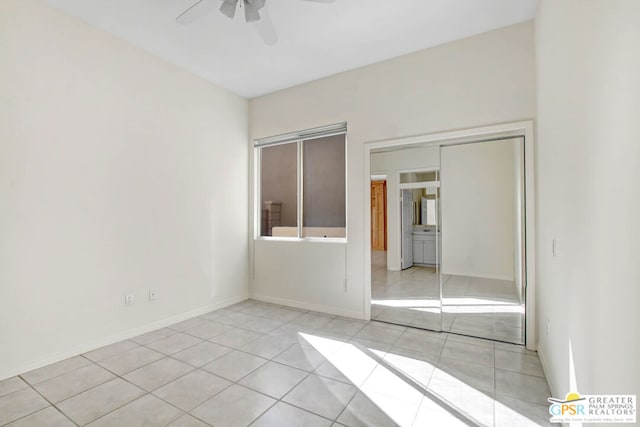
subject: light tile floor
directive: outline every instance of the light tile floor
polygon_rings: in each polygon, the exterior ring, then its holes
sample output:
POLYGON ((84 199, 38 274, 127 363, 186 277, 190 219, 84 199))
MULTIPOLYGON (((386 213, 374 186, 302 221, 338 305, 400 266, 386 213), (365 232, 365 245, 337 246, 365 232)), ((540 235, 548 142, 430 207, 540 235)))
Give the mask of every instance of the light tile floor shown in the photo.
POLYGON ((372 251, 372 318, 380 321, 433 330, 440 330, 520 344, 524 343, 524 306, 520 301, 514 282, 450 275, 443 276, 442 301, 440 297, 439 277, 435 267, 415 266, 402 271, 389 271, 386 267, 386 251, 372 251))
POLYGON ((0 382, 0 425, 17 426, 230 426, 427 426, 472 425, 505 426, 548 425, 547 399, 549 391, 536 354, 519 346, 375 322, 367 322, 325 315, 247 300, 241 303, 84 354, 0 382))

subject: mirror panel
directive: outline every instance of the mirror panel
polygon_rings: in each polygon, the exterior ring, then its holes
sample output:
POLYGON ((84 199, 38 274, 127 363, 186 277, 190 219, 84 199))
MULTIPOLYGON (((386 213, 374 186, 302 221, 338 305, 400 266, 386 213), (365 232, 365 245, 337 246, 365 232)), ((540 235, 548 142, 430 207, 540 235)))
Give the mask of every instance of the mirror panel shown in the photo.
POLYGON ((442 257, 441 280, 442 284, 443 330, 455 333, 520 344, 524 344, 524 330, 525 290, 523 277, 524 245, 523 222, 523 138, 444 146, 441 147, 441 203, 442 257))
POLYGON ((376 207, 380 197, 374 179, 372 183, 372 295, 371 316, 373 320, 438 331, 442 326, 440 282, 438 266, 439 235, 438 230, 438 170, 439 154, 438 147, 418 147, 371 154, 372 173, 378 179, 384 172, 388 213, 386 251, 380 250, 379 237, 374 233, 380 222, 376 207))

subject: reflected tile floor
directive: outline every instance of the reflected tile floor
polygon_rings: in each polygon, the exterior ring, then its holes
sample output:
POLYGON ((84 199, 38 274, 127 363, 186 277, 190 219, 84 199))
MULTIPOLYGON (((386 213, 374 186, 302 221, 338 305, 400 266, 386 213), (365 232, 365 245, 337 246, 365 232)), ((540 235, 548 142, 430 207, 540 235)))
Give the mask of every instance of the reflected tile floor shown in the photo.
POLYGON ((387 251, 372 251, 372 295, 371 318, 375 320, 420 328, 436 330, 441 330, 441 317, 439 281, 435 268, 417 266, 401 271, 389 271, 386 267, 387 251))
POLYGON ((438 330, 520 344, 524 342, 524 305, 520 303, 518 293, 514 282, 450 275, 443 276, 442 302, 440 300, 439 277, 434 267, 414 266, 402 271, 389 271, 386 267, 386 251, 372 251, 372 319, 380 321, 420 328, 438 330))
POLYGON ((443 280, 443 329, 451 332, 487 338, 520 344, 524 342, 524 315, 525 307, 520 300, 515 282, 510 281, 451 275, 444 275, 443 280))
POLYGON ((519 346, 375 322, 359 321, 249 300, 20 375, 0 382, 0 426, 279 426, 383 426, 470 425, 505 426, 548 425, 547 399, 549 390, 536 353, 519 346))

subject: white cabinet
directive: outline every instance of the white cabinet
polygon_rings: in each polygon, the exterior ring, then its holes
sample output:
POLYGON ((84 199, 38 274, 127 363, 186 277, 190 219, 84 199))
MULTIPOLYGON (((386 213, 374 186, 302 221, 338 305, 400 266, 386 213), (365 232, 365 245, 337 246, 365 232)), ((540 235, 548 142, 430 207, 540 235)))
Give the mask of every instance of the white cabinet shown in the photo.
POLYGON ((413 262, 421 264, 424 263, 424 242, 421 240, 416 240, 416 236, 414 234, 413 237, 413 262))
POLYGON ((417 264, 436 264, 436 237, 435 233, 412 233, 413 243, 413 262, 417 264))
POLYGON ((436 255, 436 240, 434 235, 433 238, 424 242, 424 264, 436 264, 437 260, 436 255))

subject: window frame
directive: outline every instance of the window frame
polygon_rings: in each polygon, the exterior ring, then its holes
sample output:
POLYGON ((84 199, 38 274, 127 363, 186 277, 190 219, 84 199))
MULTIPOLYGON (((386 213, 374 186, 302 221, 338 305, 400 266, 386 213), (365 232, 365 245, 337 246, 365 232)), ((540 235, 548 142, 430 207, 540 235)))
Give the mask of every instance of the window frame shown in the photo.
POLYGON ((255 189, 254 224, 254 240, 262 240, 283 242, 287 241, 294 242, 311 242, 346 243, 348 234, 348 165, 347 122, 336 124, 254 140, 254 157, 255 161, 254 168, 256 176, 254 181, 255 189), (304 141, 334 136, 344 135, 345 172, 344 176, 345 190, 345 237, 329 237, 303 236, 304 206, 304 184, 303 180, 304 174, 304 141), (297 222, 296 226, 297 232, 297 237, 273 236, 261 236, 262 206, 262 148, 291 143, 295 143, 297 151, 296 183, 297 191, 297 222))

